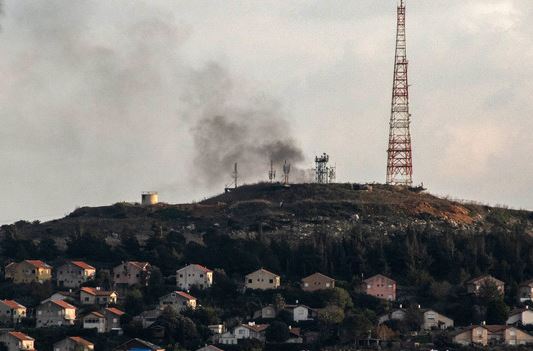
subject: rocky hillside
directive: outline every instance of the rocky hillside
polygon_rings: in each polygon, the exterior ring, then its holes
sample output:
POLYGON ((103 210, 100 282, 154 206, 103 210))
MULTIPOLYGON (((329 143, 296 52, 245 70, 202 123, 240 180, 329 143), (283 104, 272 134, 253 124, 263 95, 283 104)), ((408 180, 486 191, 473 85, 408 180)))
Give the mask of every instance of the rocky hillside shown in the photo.
POLYGON ((340 238, 349 234, 350 229, 356 224, 362 232, 390 235, 403 231, 408 227, 428 227, 437 232, 452 231, 486 232, 496 228, 509 231, 519 225, 526 234, 533 235, 533 212, 511 210, 457 202, 437 197, 425 192, 383 185, 339 184, 296 184, 289 186, 277 184, 262 183, 244 186, 195 204, 160 204, 146 207, 138 204, 118 203, 111 206, 78 208, 64 218, 44 223, 19 222, 1 227, 0 238, 10 233, 16 233, 17 237, 38 241, 44 238, 53 238, 61 248, 69 237, 89 232, 106 235, 106 241, 111 244, 120 242, 121 235, 134 234, 142 242, 159 230, 182 232, 189 239, 201 242, 203 234, 213 230, 238 238, 249 238, 259 234, 273 238, 280 236, 294 240, 302 239, 318 230, 325 232, 333 238, 340 238))

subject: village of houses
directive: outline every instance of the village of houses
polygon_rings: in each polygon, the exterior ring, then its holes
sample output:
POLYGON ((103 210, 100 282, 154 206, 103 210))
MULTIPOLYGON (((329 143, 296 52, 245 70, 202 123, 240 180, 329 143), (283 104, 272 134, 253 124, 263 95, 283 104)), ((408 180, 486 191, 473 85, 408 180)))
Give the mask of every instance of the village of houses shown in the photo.
MULTIPOLYGON (((0 342, 7 351, 35 351, 35 339, 18 329, 24 319, 33 318, 36 328, 71 327, 76 325, 84 329, 92 329, 99 333, 122 334, 122 318, 125 313, 121 309, 122 298, 120 293, 133 286, 147 286, 152 266, 147 262, 127 261, 111 269, 114 290, 83 286, 95 278, 96 268, 82 261, 69 261, 56 268, 40 260, 27 260, 8 264, 5 268, 5 278, 15 284, 26 284, 53 281, 57 292, 36 306, 24 306, 15 300, 0 300, 0 321, 3 327, 0 336, 0 342)), ((533 344, 533 336, 521 328, 533 324, 533 312, 526 307, 512 310, 505 325, 490 325, 482 323, 478 325, 456 326, 453 320, 435 310, 418 306, 422 323, 420 333, 446 329, 451 332, 453 344, 486 346, 495 345, 522 345, 533 344)), ((201 308, 201 302, 189 293, 191 288, 208 289, 213 285, 214 271, 199 264, 191 264, 176 270, 176 290, 159 297, 159 305, 132 318, 144 328, 151 328, 165 309, 172 309, 178 313, 184 310, 201 308)), ((223 324, 209 325, 211 333, 210 342, 196 351, 209 351, 223 350, 225 345, 236 345, 247 339, 254 339, 264 343, 269 324, 264 322, 275 318, 281 312, 273 305, 266 305, 256 311, 250 319, 230 328, 223 324)), ((377 329, 391 320, 401 320, 406 318, 407 310, 397 300, 397 284, 395 280, 378 274, 363 281, 361 289, 364 293, 387 302, 390 307, 388 313, 379 316, 377 329)), ((292 323, 289 327, 289 338, 284 342, 294 344, 311 344, 316 337, 312 332, 308 333, 301 323, 314 320, 319 312, 317 308, 296 303, 282 307, 291 314, 292 323)), ((247 275, 242 283, 245 290, 277 290, 283 285, 280 276, 265 269, 259 269, 247 275)), ((94 343, 79 336, 71 336, 54 342, 53 351, 94 351, 94 343)), ((335 288, 336 280, 318 272, 301 279, 300 286, 303 291, 315 291, 335 288)), ((466 286, 468 293, 475 295, 487 284, 495 286, 500 294, 504 293, 505 283, 489 275, 485 275, 468 281, 466 286)), ((165 348, 139 338, 133 338, 114 349, 118 351, 142 350, 161 351, 165 348)), ((533 300, 533 280, 520 285, 519 303, 533 300)), ((367 346, 377 346, 386 339, 386 333, 382 335, 368 335, 367 346)))

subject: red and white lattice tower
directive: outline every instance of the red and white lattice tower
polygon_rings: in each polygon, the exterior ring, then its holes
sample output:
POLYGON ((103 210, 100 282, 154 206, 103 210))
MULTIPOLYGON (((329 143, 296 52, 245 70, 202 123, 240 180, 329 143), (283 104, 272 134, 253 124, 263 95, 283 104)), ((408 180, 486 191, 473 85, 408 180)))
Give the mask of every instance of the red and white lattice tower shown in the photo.
POLYGON ((397 10, 397 23, 396 46, 391 111, 386 182, 392 185, 397 185, 412 186, 412 151, 410 129, 409 98, 408 71, 408 63, 406 51, 406 32, 405 28, 406 8, 403 0, 401 0, 397 10))

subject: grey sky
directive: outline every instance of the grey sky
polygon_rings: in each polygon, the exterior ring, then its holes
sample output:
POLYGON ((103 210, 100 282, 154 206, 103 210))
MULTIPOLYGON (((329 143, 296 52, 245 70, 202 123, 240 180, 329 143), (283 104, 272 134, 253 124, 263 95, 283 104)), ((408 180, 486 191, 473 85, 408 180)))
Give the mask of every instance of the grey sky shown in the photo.
MULTIPOLYGON (((6 0, 0 24, 0 138, 1 182, 0 223, 24 219, 60 217, 77 206, 110 204, 119 201, 138 201, 142 190, 159 190, 163 202, 186 202, 216 193, 229 181, 232 164, 222 167, 239 149, 255 151, 244 154, 243 176, 249 181, 267 173, 268 158, 251 161, 261 147, 281 139, 304 152, 300 167, 311 168, 314 155, 327 151, 338 166, 338 181, 384 181, 394 48, 395 0, 280 1, 76 0, 6 0), (237 142, 230 146, 223 137, 220 148, 206 148, 220 153, 208 177, 205 163, 209 158, 198 147, 197 129, 217 114, 242 127, 230 137, 237 142)), ((520 208, 533 208, 533 98, 533 2, 526 0, 409 0, 407 22, 410 71, 415 183, 423 182, 433 193, 520 208)))

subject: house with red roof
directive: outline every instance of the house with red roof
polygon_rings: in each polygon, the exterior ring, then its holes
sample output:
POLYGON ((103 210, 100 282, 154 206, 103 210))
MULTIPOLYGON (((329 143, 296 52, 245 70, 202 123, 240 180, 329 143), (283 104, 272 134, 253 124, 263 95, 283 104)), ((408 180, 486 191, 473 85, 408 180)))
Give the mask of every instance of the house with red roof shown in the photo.
POLYGON ((250 322, 248 323, 239 325, 232 330, 222 334, 219 338, 219 343, 227 345, 236 345, 239 340, 246 339, 255 339, 264 342, 266 338, 265 334, 270 324, 257 324, 254 322, 250 322))
POLYGON ((469 294, 477 295, 481 292, 483 288, 489 287, 493 287, 497 290, 500 295, 503 295, 505 291, 505 283, 502 281, 490 275, 484 275, 472 279, 466 282, 466 287, 469 294))
POLYGON ((11 331, 0 334, 0 343, 4 345, 7 349, 7 351, 35 351, 34 342, 36 340, 23 333, 18 331, 11 331))
POLYGON ((179 312, 187 308, 195 309, 197 306, 197 299, 189 294, 185 292, 181 291, 174 291, 159 298, 159 305, 160 309, 164 309, 169 307, 178 312, 179 312))
POLYGON ((361 287, 364 293, 378 298, 389 301, 396 301, 396 292, 397 286, 396 281, 390 278, 380 274, 378 274, 364 280, 361 287))
POLYGON ((255 289, 262 290, 277 289, 280 285, 280 276, 265 269, 262 268, 247 275, 246 274, 245 281, 245 285, 246 289, 255 289))
POLYGON ((5 278, 10 279, 16 284, 42 283, 48 281, 52 279, 52 267, 44 262, 40 260, 25 260, 19 263, 14 262, 9 264, 5 267, 5 278))
POLYGON ((58 287, 73 288, 77 288, 88 281, 94 279, 96 272, 96 268, 82 261, 70 261, 57 268, 56 273, 56 279, 58 287))
POLYGON ((94 344, 91 342, 78 336, 71 336, 57 342, 53 346, 53 350, 56 351, 94 351, 94 344))
POLYGON ((142 286, 147 286, 150 275, 151 269, 151 265, 147 262, 131 261, 127 261, 129 262, 124 262, 114 268, 113 269, 113 283, 117 286, 125 287, 137 285, 142 286))
POLYGON ((120 333, 122 332, 121 323, 121 317, 126 313, 114 307, 108 307, 103 310, 102 313, 105 319, 105 332, 115 332, 120 333))
POLYGON ((73 325, 76 319, 76 307, 62 300, 52 300, 40 304, 36 309, 36 328, 58 326, 69 326, 73 325))
POLYGON ((107 291, 103 290, 99 287, 82 287, 80 290, 80 303, 83 305, 101 305, 116 304, 117 302, 118 296, 117 292, 113 291, 107 291))
POLYGON ((202 289, 208 288, 212 286, 213 282, 213 271, 201 265, 197 264, 191 264, 176 271, 176 277, 177 287, 181 290, 185 291, 191 289, 193 286, 202 289))
POLYGON ((97 333, 105 333, 106 331, 106 320, 104 316, 101 312, 95 311, 93 311, 86 315, 82 318, 82 323, 83 329, 95 329, 97 333))
POLYGON ((333 289, 335 286, 335 279, 334 279, 323 274, 318 272, 313 274, 306 277, 301 280, 301 286, 302 290, 307 291, 314 291, 328 289, 333 289))
POLYGON ((13 300, 0 300, 0 322, 4 324, 13 325, 20 323, 23 318, 26 318, 27 312, 26 307, 13 300))

